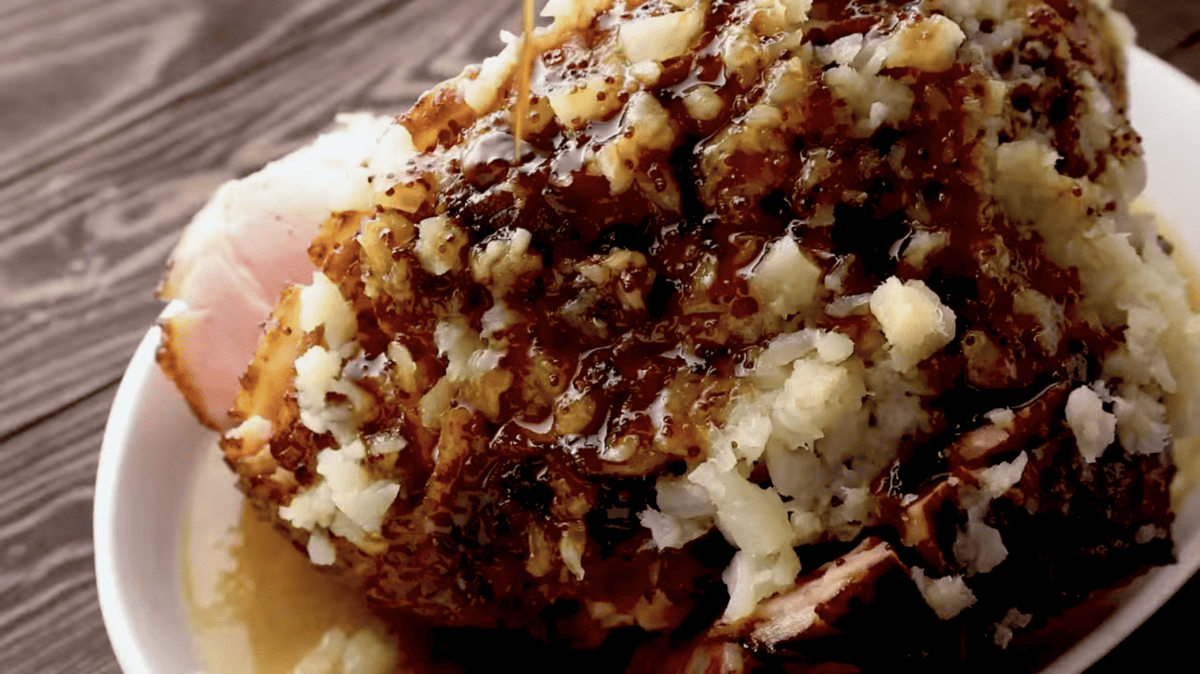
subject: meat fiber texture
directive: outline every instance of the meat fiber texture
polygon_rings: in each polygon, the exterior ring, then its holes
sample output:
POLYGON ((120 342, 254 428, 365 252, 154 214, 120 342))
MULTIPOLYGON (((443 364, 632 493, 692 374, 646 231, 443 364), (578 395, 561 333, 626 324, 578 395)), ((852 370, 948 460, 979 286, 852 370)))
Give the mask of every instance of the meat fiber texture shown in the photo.
MULTIPOLYGON (((505 34, 506 49, 430 91, 396 120, 365 118, 323 139, 328 155, 309 149, 224 188, 188 231, 166 288, 193 303, 188 319, 170 318, 162 360, 204 419, 218 425, 240 374, 222 446, 248 497, 318 563, 344 573, 376 607, 450 626, 520 627, 595 647, 617 626, 666 633, 696 614, 716 618, 699 658, 735 647, 753 655, 836 625, 827 606, 859 585, 900 568, 932 620, 971 620, 1001 647, 1029 625, 1039 594, 1010 603, 1010 576, 1094 550, 1115 570, 1170 558, 1169 446, 1197 431, 1198 327, 1181 277, 1150 217, 1130 210, 1145 181, 1138 136, 1129 126, 1123 72, 1129 25, 1103 2, 930 0, 900 5, 787 0, 557 0, 544 7, 549 26, 535 30, 529 107, 516 106, 521 39, 505 34), (204 347, 203 320, 222 336, 266 322, 256 350, 204 347), (293 216, 308 251, 253 243, 271 238, 275 212, 293 216), (821 566, 861 542, 852 581, 821 566), (1050 535, 1065 541, 1063 559, 1044 561, 1029 540, 1050 535), (763 632, 782 608, 822 617, 763 632), (288 269, 247 289, 241 278, 288 269), (329 156, 333 174, 308 171, 329 156), (277 249, 287 262, 259 257, 277 249)), ((1117 580, 1096 570, 1072 597, 1117 580)), ((1028 585, 1054 595, 1053 579, 1028 585)))

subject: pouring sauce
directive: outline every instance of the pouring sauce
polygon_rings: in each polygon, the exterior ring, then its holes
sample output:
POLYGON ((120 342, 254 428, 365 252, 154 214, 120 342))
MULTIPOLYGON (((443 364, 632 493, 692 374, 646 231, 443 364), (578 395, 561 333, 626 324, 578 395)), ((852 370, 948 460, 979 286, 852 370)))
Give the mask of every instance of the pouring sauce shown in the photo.
POLYGON ((529 115, 530 82, 534 56, 533 44, 534 0, 524 0, 523 7, 523 38, 517 69, 517 87, 516 98, 512 113, 513 120, 512 124, 514 144, 514 163, 520 163, 523 124, 529 115))

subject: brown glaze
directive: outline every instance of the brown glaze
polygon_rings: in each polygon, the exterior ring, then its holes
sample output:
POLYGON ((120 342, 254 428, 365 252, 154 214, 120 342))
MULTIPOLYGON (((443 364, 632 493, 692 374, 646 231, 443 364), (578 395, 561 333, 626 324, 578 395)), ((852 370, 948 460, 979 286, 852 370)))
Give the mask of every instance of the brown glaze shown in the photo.
MULTIPOLYGON (((931 428, 905 440, 895 470, 877 480, 880 505, 871 524, 896 542, 895 569, 906 559, 946 572, 957 567, 938 531, 954 531, 958 484, 972 481, 971 471, 1037 446, 1050 447, 1026 472, 1066 461, 1084 485, 1092 485, 1058 413, 1070 385, 1094 379, 1099 361, 1121 341, 1081 316, 1079 275, 1048 260, 1041 237, 1007 218, 988 190, 978 164, 988 145, 1041 130, 1053 136, 1064 176, 1096 176, 1110 148, 1090 157, 1074 147, 1082 102, 1054 83, 1086 69, 1114 92, 1121 91, 1118 53, 1097 46, 1096 10, 1083 0, 1032 5, 1026 15, 1029 35, 994 65, 1001 71, 1037 57, 1052 76, 1040 90, 1017 89, 1001 106, 1001 137, 990 139, 977 110, 986 98, 988 74, 961 61, 939 74, 895 67, 884 73, 913 92, 912 114, 863 138, 848 132, 844 109, 812 62, 800 64, 799 96, 769 132, 771 150, 741 150, 715 159, 705 151, 724 133, 751 133, 745 119, 793 54, 787 51, 755 77, 725 70, 714 46, 724 27, 745 19, 740 2, 714 0, 694 49, 664 63, 658 81, 641 89, 666 111, 670 148, 648 147, 623 160, 634 182, 618 192, 588 161, 596 150, 634 134, 623 126, 630 91, 615 92, 616 105, 597 121, 558 120, 540 90, 596 72, 597 47, 612 42, 617 25, 640 11, 635 2, 603 15, 563 43, 542 50, 534 64, 529 118, 509 111, 525 98, 518 85, 506 85, 499 108, 478 115, 452 86, 442 85, 399 118, 421 153, 397 176, 373 213, 335 217, 312 250, 314 260, 354 304, 362 350, 353 360, 353 378, 374 400, 360 433, 402 435, 411 444, 398 458, 372 464, 373 472, 403 484, 374 555, 338 541, 339 566, 358 577, 368 598, 382 610, 415 614, 439 626, 514 627, 587 647, 598 645, 613 626, 588 613, 602 602, 626 617, 661 594, 669 608, 642 626, 686 642, 688 615, 714 618, 724 590, 719 578, 733 551, 713 534, 681 550, 655 550, 636 514, 655 505, 654 481, 704 462, 707 428, 722 421, 735 377, 768 338, 806 324, 850 334, 870 366, 879 327, 868 314, 799 316, 767 323, 744 277, 772 238, 792 237, 827 274, 843 275, 840 287, 820 290, 820 301, 870 292, 890 276, 924 281, 957 316, 957 337, 920 368, 930 387, 931 428), (496 369, 463 386, 459 400, 432 425, 423 422, 420 401, 450 365, 432 338, 437 323, 460 316, 476 335, 500 301, 518 318, 494 334, 507 347, 496 369), (488 244, 507 242, 519 227, 532 233, 529 252, 506 283, 481 282, 472 264, 488 244), (444 273, 429 272, 417 255, 417 224, 435 216, 448 221, 462 242, 444 273), (1031 288, 1062 309, 1061 337, 1046 346, 1039 321, 1015 310, 1015 296, 1031 288), (1031 401, 1013 431, 985 448, 971 443, 984 411, 1031 401), (703 84, 723 102, 716 118, 694 119, 683 98, 703 84), (406 347, 416 368, 406 385, 379 360, 392 343, 406 347), (916 266, 903 255, 916 233, 944 235, 947 243, 916 266), (575 534, 583 540, 582 579, 566 566, 557 546, 575 534), (925 495, 913 507, 898 504, 904 494, 925 495)), ((1120 473, 1088 492, 1096 513, 1107 500, 1121 503, 1122 537, 1142 522, 1167 523, 1164 466, 1111 453, 1099 470, 1120 473), (1134 493, 1147 498, 1141 511, 1128 503, 1134 493)), ((915 8, 888 3, 816 2, 803 40, 814 47, 857 32, 886 33, 915 8)), ((294 395, 273 412, 272 458, 304 484, 312 480, 315 453, 332 442, 300 430, 294 395)), ((1034 472, 1011 502, 1046 504, 1056 488, 1034 472)), ((965 616, 979 632, 1007 608, 989 605, 965 616)), ((812 663, 836 661, 837 653, 816 645, 812 663)), ((866 580, 851 593, 857 605, 872 601, 866 580)), ((1137 152, 1137 138, 1121 136, 1121 152, 1137 152)))

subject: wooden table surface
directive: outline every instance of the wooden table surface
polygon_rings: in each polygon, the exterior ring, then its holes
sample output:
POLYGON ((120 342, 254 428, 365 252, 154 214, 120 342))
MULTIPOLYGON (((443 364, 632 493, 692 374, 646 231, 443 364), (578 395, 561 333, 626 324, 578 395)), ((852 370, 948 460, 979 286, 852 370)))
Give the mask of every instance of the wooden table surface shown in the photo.
MULTIPOLYGON (((97 460, 104 424, 124 367, 139 340, 163 307, 153 294, 180 230, 216 186, 304 143, 340 110, 399 110, 430 86, 499 48, 498 30, 518 28, 518 0, 0 0, 0 383, 0 673, 119 672, 101 621, 94 580, 91 511, 97 460)), ((1200 0, 1128 0, 1125 6, 1140 33, 1139 43, 1194 77, 1200 77, 1200 0)), ((1170 603, 1093 671, 1112 672, 1189 656, 1200 580, 1195 578, 1170 603)))

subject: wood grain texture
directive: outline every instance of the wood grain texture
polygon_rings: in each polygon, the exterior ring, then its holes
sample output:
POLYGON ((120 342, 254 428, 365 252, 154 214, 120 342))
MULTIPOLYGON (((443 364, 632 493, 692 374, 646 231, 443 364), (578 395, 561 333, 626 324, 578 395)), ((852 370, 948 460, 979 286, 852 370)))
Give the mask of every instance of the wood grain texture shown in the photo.
POLYGON ((367 1, 217 0, 11 1, 0 6, 0 380, 8 384, 0 398, 0 502, 0 673, 119 672, 103 628, 96 597, 92 557, 91 506, 100 438, 119 377, 140 338, 163 306, 152 294, 183 225, 222 181, 250 172, 307 141, 341 110, 401 110, 429 87, 499 48, 498 30, 518 28, 514 2, 367 1))
MULTIPOLYGON (((0 659, 0 673, 118 672, 101 623, 92 568, 91 505, 100 437, 117 382, 137 342, 163 306, 152 294, 182 227, 219 183, 249 172, 305 142, 342 110, 400 110, 428 87, 498 49, 497 31, 518 29, 517 0, 0 0, 0 380, 6 384, 0 399, 0 659)), ((1143 45, 1195 77, 1200 76, 1200 1, 1128 0, 1126 4, 1143 45)), ((1179 621, 1200 598, 1200 583, 1194 581, 1149 624, 1095 670, 1119 671, 1170 641, 1187 643, 1179 621)))

